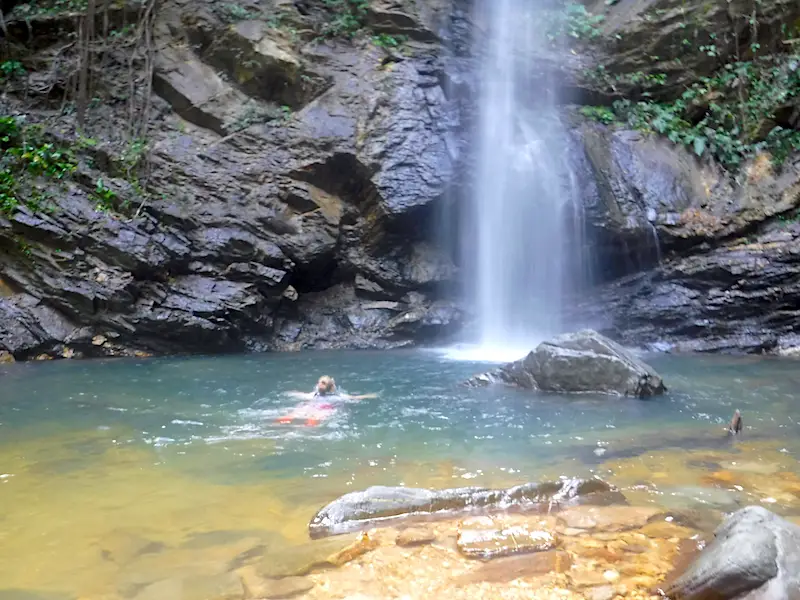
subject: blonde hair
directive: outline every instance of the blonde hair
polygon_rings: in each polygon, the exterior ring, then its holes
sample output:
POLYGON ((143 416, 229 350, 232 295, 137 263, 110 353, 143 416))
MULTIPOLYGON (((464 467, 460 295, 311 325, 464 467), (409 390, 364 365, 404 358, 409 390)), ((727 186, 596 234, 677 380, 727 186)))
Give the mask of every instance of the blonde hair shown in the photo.
POLYGON ((319 378, 317 386, 319 391, 320 386, 324 391, 324 393, 332 394, 336 391, 336 386, 334 378, 326 375, 319 378))

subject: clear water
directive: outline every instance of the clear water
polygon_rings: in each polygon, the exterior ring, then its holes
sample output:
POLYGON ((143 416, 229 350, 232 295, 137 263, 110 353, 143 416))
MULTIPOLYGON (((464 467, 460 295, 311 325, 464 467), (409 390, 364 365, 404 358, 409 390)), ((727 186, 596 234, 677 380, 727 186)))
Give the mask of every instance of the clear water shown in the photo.
POLYGON ((345 492, 375 484, 439 487, 470 485, 504 486, 566 475, 597 474, 620 486, 632 501, 684 506, 703 504, 724 508, 771 498, 771 507, 787 514, 800 514, 800 499, 782 491, 781 481, 798 472, 796 458, 800 452, 797 393, 800 377, 795 362, 749 358, 654 357, 652 361, 671 387, 668 396, 647 402, 603 397, 547 397, 500 388, 472 390, 458 384, 485 364, 450 361, 433 351, 280 354, 207 358, 31 363, 0 368, 0 598, 16 598, 9 589, 74 597, 115 594, 124 571, 101 557, 98 543, 120 527, 154 537, 168 546, 157 560, 158 569, 178 569, 200 555, 186 555, 188 541, 248 531, 279 540, 270 551, 307 541, 307 523, 318 508, 345 492), (320 374, 332 374, 349 393, 378 392, 379 398, 349 405, 329 421, 315 427, 277 425, 274 420, 297 404, 283 392, 310 389, 320 374), (713 470, 742 468, 752 471, 743 490, 722 489, 703 480, 713 470), (722 431, 735 408, 741 409, 748 429, 741 439, 731 442, 722 431))
POLYGON ((487 35, 478 51, 481 58, 479 112, 476 136, 478 158, 473 189, 471 221, 465 226, 475 235, 464 235, 465 255, 472 277, 468 294, 475 307, 478 329, 472 348, 462 349, 462 356, 507 359, 514 354, 522 354, 542 340, 562 331, 562 309, 565 293, 581 270, 575 256, 583 245, 577 235, 582 229, 577 207, 581 206, 570 168, 565 129, 560 120, 555 86, 540 78, 531 82, 531 62, 552 53, 543 10, 545 3, 526 0, 484 0, 477 5, 487 35))

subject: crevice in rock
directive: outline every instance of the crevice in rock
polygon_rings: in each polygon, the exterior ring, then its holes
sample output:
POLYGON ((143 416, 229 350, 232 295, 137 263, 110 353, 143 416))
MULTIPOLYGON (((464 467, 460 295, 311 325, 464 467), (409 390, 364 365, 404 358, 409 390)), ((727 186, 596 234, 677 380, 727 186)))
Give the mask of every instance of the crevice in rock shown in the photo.
POLYGON ((288 173, 288 177, 313 185, 358 207, 373 203, 377 195, 377 191, 370 179, 370 174, 368 170, 354 155, 347 153, 335 153, 323 162, 313 163, 288 173))

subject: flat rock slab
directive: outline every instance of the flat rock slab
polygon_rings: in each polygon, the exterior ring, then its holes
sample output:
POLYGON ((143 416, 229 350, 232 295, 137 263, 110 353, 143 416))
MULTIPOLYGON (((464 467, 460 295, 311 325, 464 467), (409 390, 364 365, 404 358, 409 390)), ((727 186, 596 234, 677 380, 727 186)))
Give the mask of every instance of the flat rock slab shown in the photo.
POLYGON ((246 591, 246 597, 269 600, 273 600, 296 597, 314 588, 314 582, 306 577, 286 577, 278 579, 270 579, 262 577, 251 567, 246 567, 239 572, 246 591))
POLYGON ((101 556, 105 559, 121 565, 127 564, 142 555, 161 552, 166 547, 163 543, 146 538, 136 532, 119 529, 111 532, 103 537, 99 543, 101 556))
POLYGON ((136 600, 239 600, 244 598, 244 590, 241 579, 234 573, 225 573, 223 574, 169 579, 157 582, 147 586, 136 595, 136 600))
POLYGON ((267 554, 256 566, 256 571, 261 577, 268 578, 295 577, 305 575, 313 571, 340 566, 375 548, 377 544, 366 535, 356 536, 336 536, 321 540, 317 540, 297 546, 284 547, 280 552, 267 554))
POLYGON ((616 506, 601 507, 589 506, 579 506, 569 508, 558 514, 559 520, 569 529, 615 532, 641 528, 646 525, 651 518, 659 513, 659 509, 650 507, 616 506))
POLYGON ((515 526, 503 529, 469 529, 460 531, 457 540, 457 547, 462 554, 468 557, 486 559, 510 555, 545 551, 554 549, 558 544, 558 538, 549 532, 545 531, 532 531, 522 526, 515 526))
POLYGON ((449 516, 463 512, 501 510, 513 508, 534 508, 538 506, 559 507, 580 504, 626 503, 624 496, 608 484, 598 479, 565 479, 560 481, 540 484, 529 483, 503 490, 496 490, 473 487, 437 490, 414 488, 373 486, 363 491, 346 494, 318 511, 309 524, 309 531, 312 539, 354 531, 404 517, 434 515, 449 516))
POLYGON ((436 534, 432 531, 428 529, 420 527, 412 527, 400 531, 396 538, 396 545, 403 547, 411 547, 429 544, 433 543, 436 539, 436 534))
POLYGON ((800 597, 800 527, 759 506, 750 506, 734 512, 716 529, 714 540, 701 552, 684 573, 664 585, 664 593, 674 600, 698 600, 709 598, 720 600, 775 600, 794 599, 800 597))
POLYGON ((534 577, 554 573, 563 573, 569 571, 572 565, 572 560, 569 554, 561 550, 552 550, 528 555, 522 555, 499 558, 483 564, 476 569, 459 577, 454 582, 457 587, 481 582, 496 583, 505 583, 520 578, 534 577))
POLYGON ((646 398, 662 394, 666 391, 666 387, 657 372, 631 352, 611 340, 592 330, 585 330, 563 335, 542 343, 523 359, 505 365, 499 369, 473 377, 466 383, 473 386, 482 386, 497 382, 527 389, 561 393, 595 393, 646 398))

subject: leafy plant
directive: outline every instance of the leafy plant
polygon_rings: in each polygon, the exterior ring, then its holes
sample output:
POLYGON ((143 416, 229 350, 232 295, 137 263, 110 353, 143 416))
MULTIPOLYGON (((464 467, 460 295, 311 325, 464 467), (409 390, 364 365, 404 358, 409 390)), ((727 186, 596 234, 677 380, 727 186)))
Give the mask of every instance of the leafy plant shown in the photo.
POLYGON ((588 11, 584 5, 570 0, 564 4, 561 9, 546 14, 547 26, 547 35, 550 42, 554 43, 565 36, 577 40, 586 40, 598 37, 601 33, 598 25, 604 21, 604 15, 594 15, 588 11))
POLYGON ((611 108, 603 106, 583 106, 580 110, 581 113, 588 118, 604 124, 609 125, 617 121, 617 116, 611 108))
POLYGON ((377 46, 387 48, 396 48, 406 41, 407 41, 407 36, 400 35, 394 36, 385 33, 381 33, 372 37, 372 42, 377 46))
POLYGON ((369 6, 369 0, 323 0, 323 3, 333 15, 332 20, 325 25, 323 29, 323 34, 330 37, 342 37, 351 39, 366 26, 367 11, 369 6))
POLYGON ((39 179, 62 180, 73 173, 77 167, 75 159, 71 152, 39 138, 37 129, 33 127, 24 127, 22 119, 11 116, 1 116, 0 121, 0 212, 12 214, 22 204, 35 211, 42 210, 47 196, 37 185, 39 179))
POLYGON ((82 12, 86 10, 88 4, 87 0, 31 0, 16 6, 14 12, 20 15, 26 16, 41 15, 50 15, 71 12, 82 12))
POLYGON ((24 76, 26 74, 26 70, 20 61, 11 60, 0 63, 0 83, 24 76))
POLYGON ((769 152, 776 166, 782 164, 791 153, 800 149, 800 131, 784 127, 775 122, 775 115, 800 94, 800 55, 790 55, 760 57, 751 61, 737 61, 724 65, 711 77, 704 78, 688 88, 675 101, 665 102, 620 100, 614 103, 613 109, 602 107, 584 107, 581 112, 587 117, 609 124, 614 119, 634 128, 663 135, 673 142, 687 146, 698 156, 713 155, 722 165, 735 172, 745 160, 760 152, 769 152))
POLYGON ((97 200, 97 206, 100 210, 107 211, 112 210, 117 200, 117 193, 106 186, 102 178, 99 178, 96 183, 94 193, 97 200))
POLYGON ((221 6, 222 18, 230 22, 246 20, 252 18, 249 10, 241 5, 230 3, 226 3, 221 6))

